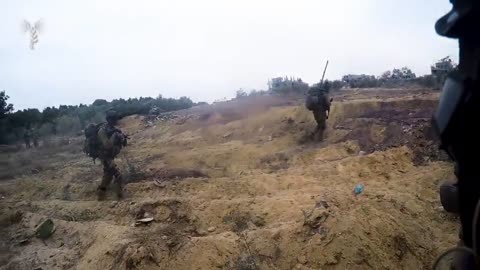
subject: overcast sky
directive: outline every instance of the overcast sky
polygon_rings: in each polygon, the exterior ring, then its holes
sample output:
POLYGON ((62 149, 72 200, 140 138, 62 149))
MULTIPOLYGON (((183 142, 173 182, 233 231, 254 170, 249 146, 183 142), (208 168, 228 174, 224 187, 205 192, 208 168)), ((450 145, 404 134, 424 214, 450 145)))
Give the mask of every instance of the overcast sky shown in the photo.
POLYGON ((6 90, 17 110, 32 107, 41 108, 63 104, 89 103, 98 98, 107 99, 162 95, 168 97, 188 96, 197 101, 210 101, 233 96, 237 89, 265 89, 269 78, 285 75, 299 77, 309 83, 319 82, 326 59, 331 61, 326 76, 330 79, 340 78, 343 74, 360 73, 379 75, 384 71, 395 67, 408 66, 419 75, 428 73, 431 64, 436 60, 448 55, 458 60, 456 42, 439 37, 434 33, 434 24, 437 18, 446 13, 451 7, 447 0, 338 0, 334 1, 318 0, 239 0, 235 1, 217 0, 137 0, 133 1, 107 0, 0 0, 0 90, 6 90), (21 23, 23 19, 33 22, 41 18, 44 23, 44 31, 39 34, 39 42, 33 51, 29 49, 29 36, 21 31, 21 23))

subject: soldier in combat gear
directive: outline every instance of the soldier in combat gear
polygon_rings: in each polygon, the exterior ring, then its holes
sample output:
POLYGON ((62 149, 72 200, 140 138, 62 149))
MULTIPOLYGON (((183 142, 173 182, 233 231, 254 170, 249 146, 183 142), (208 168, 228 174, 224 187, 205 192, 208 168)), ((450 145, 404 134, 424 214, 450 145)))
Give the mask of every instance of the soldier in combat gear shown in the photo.
POLYGON ((36 128, 32 130, 31 135, 33 142, 34 147, 37 148, 39 147, 39 133, 38 128, 36 128))
POLYGON ((326 128, 326 120, 328 119, 330 111, 331 101, 328 97, 329 84, 327 80, 323 85, 321 84, 311 87, 308 92, 306 104, 307 108, 312 111, 314 117, 317 124, 316 128, 313 134, 313 138, 318 141, 322 141, 324 136, 324 132, 326 128))
POLYGON ((121 149, 127 145, 127 138, 120 129, 116 128, 115 125, 118 119, 118 114, 114 111, 107 111, 106 118, 107 122, 96 125, 89 125, 85 130, 86 140, 84 150, 90 157, 100 159, 103 166, 103 175, 102 180, 97 190, 97 193, 99 200, 104 199, 107 188, 114 178, 115 192, 118 198, 123 198, 122 187, 122 176, 114 161, 115 157, 119 154, 121 149))
POLYGON ((29 149, 31 148, 31 142, 32 132, 30 128, 31 127, 27 127, 27 128, 24 133, 24 140, 26 148, 29 149))
POLYGON ((317 124, 316 128, 312 135, 313 139, 319 141, 323 141, 324 132, 326 128, 326 120, 328 119, 330 111, 330 107, 332 99, 328 100, 328 93, 330 89, 330 84, 327 79, 324 81, 325 74, 329 63, 329 61, 327 60, 320 83, 311 87, 308 92, 305 104, 307 109, 313 112, 314 117, 317 124))

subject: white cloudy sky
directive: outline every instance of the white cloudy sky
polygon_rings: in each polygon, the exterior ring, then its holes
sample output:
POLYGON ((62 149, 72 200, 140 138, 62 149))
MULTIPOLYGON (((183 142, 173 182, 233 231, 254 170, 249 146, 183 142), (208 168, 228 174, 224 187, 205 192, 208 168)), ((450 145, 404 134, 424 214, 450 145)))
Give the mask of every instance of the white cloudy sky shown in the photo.
POLYGON ((345 73, 366 73, 378 75, 383 71, 395 67, 408 66, 418 74, 429 73, 429 66, 437 59, 449 55, 457 59, 456 42, 439 37, 435 34, 433 26, 436 19, 451 9, 448 0, 360 0, 239 0, 235 1, 217 0, 36 0, 0 0, 0 91, 5 89, 16 109, 67 104, 89 103, 98 98, 106 99, 164 95, 170 97, 189 96, 196 101, 209 101, 234 95, 235 89, 265 89, 268 78, 287 75, 299 77, 310 83, 319 81, 325 61, 329 59, 331 64, 326 76, 331 79, 339 78, 345 73), (33 21, 43 18, 45 29, 34 52, 28 48, 28 36, 20 31, 22 19, 33 21))

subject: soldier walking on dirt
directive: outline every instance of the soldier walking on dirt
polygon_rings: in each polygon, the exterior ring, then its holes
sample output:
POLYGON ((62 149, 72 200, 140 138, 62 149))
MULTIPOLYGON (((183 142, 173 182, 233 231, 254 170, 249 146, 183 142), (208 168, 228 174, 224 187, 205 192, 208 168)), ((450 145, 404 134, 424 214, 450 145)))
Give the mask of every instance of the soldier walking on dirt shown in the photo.
POLYGON ((31 135, 31 136, 33 140, 33 144, 36 149, 39 145, 39 141, 38 143, 39 137, 39 135, 38 128, 36 128, 32 130, 31 135))
POLYGON ((115 157, 119 154, 121 149, 127 145, 127 138, 120 129, 116 128, 115 125, 118 119, 118 114, 114 111, 108 111, 106 117, 107 122, 95 125, 91 124, 85 129, 85 134, 86 138, 85 143, 84 150, 87 155, 93 158, 98 158, 101 160, 103 167, 103 175, 102 180, 97 190, 97 193, 99 200, 104 199, 107 188, 114 178, 115 192, 119 199, 123 197, 122 188, 122 176, 114 161, 115 157))
POLYGON ((31 148, 31 143, 30 145, 31 139, 31 130, 28 126, 24 133, 24 140, 26 148, 29 149, 31 148))
POLYGON ((312 135, 315 140, 322 141, 326 127, 326 121, 329 117, 331 102, 333 100, 328 98, 329 84, 327 80, 323 85, 317 85, 310 88, 307 95, 306 104, 307 109, 311 110, 317 123, 317 127, 316 128, 312 135))

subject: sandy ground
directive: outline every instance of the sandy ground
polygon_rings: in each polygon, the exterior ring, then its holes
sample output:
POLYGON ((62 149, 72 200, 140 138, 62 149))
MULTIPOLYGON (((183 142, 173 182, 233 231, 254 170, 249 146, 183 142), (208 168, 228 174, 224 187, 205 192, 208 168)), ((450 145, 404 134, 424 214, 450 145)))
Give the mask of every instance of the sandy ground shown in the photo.
POLYGON ((437 193, 439 182, 453 177, 451 164, 436 149, 429 127, 429 118, 436 104, 437 94, 424 90, 366 90, 336 93, 325 141, 312 143, 309 135, 314 127, 313 118, 297 99, 281 97, 261 97, 206 106, 178 112, 181 117, 145 126, 142 116, 124 118, 119 126, 131 135, 130 145, 119 155, 118 164, 127 180, 125 200, 116 201, 113 192, 106 201, 96 201, 95 190, 101 178, 101 168, 81 153, 82 137, 77 137, 35 150, 5 151, 0 154, 0 169, 4 172, 0 181, 0 269, 343 269, 429 269, 438 254, 456 243, 459 220, 442 210, 437 193), (56 230, 50 238, 43 240, 34 237, 35 228, 49 217, 55 222, 56 230), (134 227, 135 219, 153 216, 154 222, 134 227), (352 191, 357 183, 365 186, 362 194, 355 196, 352 191))

